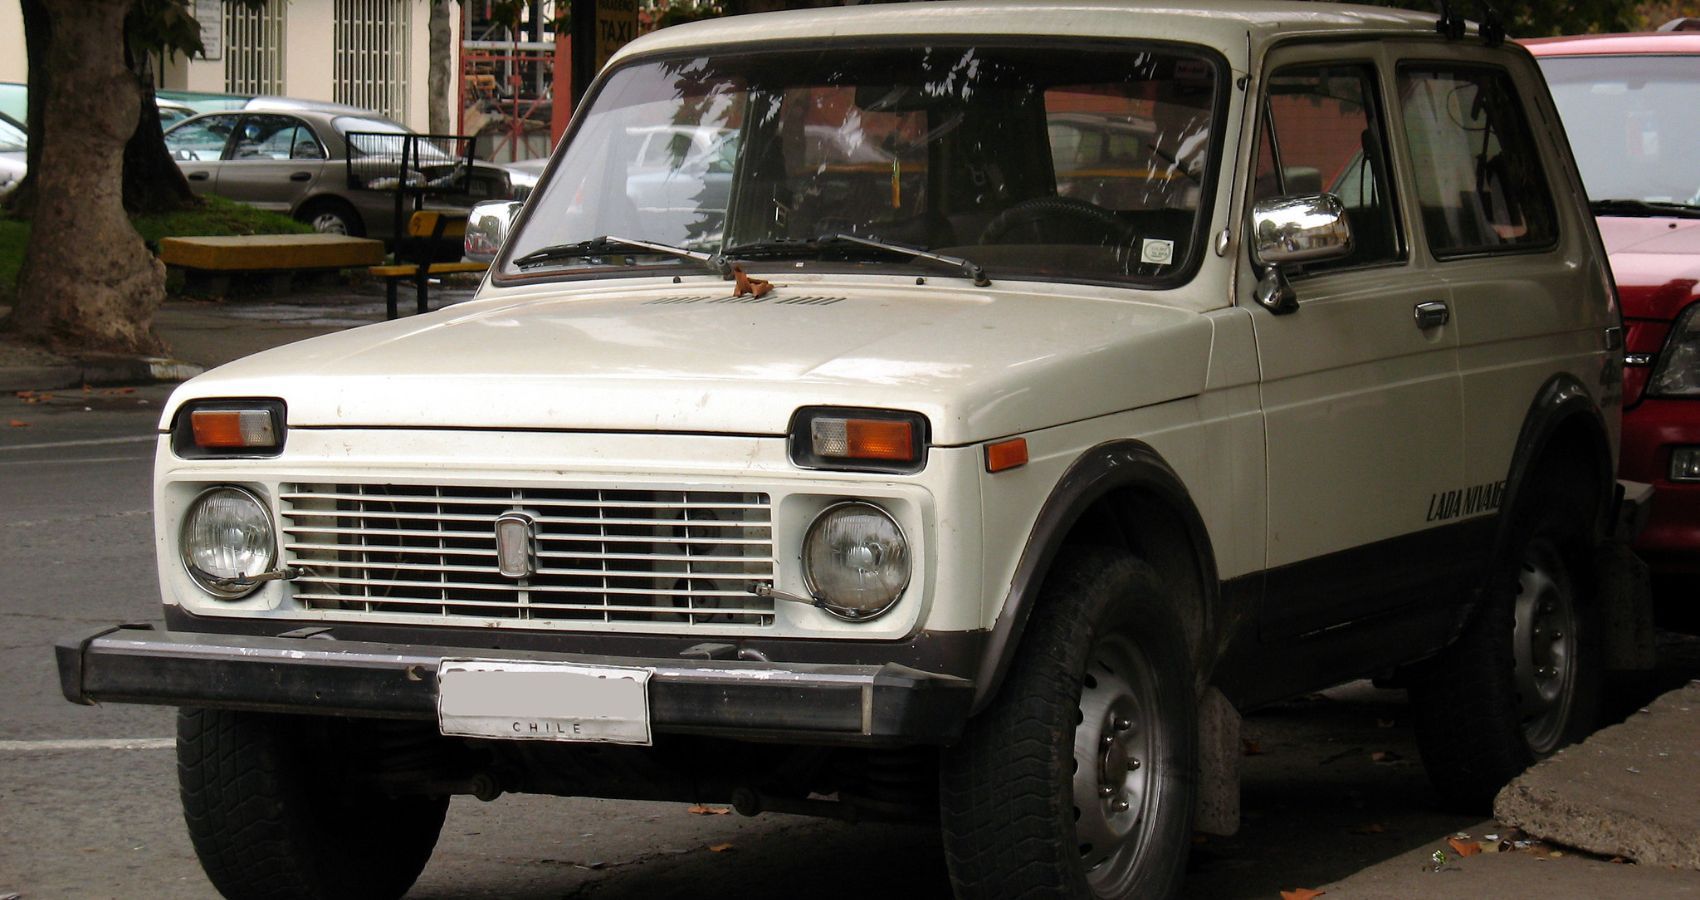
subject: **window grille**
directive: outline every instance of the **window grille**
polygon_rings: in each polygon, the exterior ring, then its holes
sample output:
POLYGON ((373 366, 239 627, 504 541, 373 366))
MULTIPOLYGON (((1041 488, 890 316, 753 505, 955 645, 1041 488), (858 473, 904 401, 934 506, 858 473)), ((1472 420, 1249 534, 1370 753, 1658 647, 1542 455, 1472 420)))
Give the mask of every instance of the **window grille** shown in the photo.
POLYGON ((407 0, 334 0, 335 28, 334 99, 338 102, 375 110, 397 120, 405 117, 409 19, 407 0))
POLYGON ((224 71, 226 92, 244 94, 285 94, 284 68, 285 58, 284 40, 286 0, 268 0, 262 7, 254 8, 246 4, 227 4, 224 16, 224 71))

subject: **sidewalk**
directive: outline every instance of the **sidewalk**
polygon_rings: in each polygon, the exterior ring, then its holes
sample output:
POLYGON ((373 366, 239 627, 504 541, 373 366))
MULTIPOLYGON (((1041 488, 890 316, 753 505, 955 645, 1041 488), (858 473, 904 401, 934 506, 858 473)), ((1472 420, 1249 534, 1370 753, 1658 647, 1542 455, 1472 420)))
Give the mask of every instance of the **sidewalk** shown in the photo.
MULTIPOLYGON (((168 347, 168 355, 158 358, 106 355, 69 359, 0 335, 0 392, 57 390, 85 385, 103 385, 182 381, 217 365, 283 344, 385 320, 384 286, 380 281, 357 285, 307 286, 279 296, 228 299, 220 301, 170 299, 155 316, 155 329, 168 347)), ((473 286, 443 284, 433 287, 431 295, 434 310, 470 298, 473 286)), ((9 310, 0 305, 0 317, 9 310)))

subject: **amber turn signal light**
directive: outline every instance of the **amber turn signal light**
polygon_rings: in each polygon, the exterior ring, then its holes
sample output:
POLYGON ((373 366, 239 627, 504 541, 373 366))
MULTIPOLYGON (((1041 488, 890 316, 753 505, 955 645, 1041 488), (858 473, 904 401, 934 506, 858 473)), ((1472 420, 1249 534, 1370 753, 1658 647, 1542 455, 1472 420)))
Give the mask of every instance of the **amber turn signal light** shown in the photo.
POLYGON ((916 472, 924 465, 926 442, 926 420, 918 414, 898 411, 817 407, 800 410, 793 419, 791 431, 792 460, 804 467, 895 472, 916 472))
POLYGON ((1024 438, 1016 438, 985 445, 986 468, 988 472, 994 473, 1023 466, 1029 461, 1028 449, 1024 438))
POLYGON ((190 422, 196 446, 204 448, 237 448, 270 447, 277 443, 270 412, 266 410, 197 410, 191 413, 190 422))

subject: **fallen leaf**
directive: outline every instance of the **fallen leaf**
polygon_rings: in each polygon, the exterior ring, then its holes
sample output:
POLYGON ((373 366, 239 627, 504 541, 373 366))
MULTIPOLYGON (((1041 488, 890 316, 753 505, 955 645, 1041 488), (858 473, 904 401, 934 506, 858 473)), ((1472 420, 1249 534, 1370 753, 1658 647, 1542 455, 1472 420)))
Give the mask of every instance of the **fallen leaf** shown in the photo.
POLYGON ((1615 864, 1626 864, 1627 860, 1623 857, 1619 856, 1613 856, 1609 861, 1610 863, 1615 864))
POLYGON ((1549 855, 1553 858, 1561 858, 1565 855, 1563 851, 1557 850, 1552 850, 1549 855))
POLYGON ((1371 754, 1372 761, 1378 763, 1389 763, 1402 760, 1402 756, 1396 752, 1390 751, 1376 751, 1371 754))
POLYGON ((708 848, 710 852, 718 853, 729 852, 735 850, 733 843, 722 843, 709 846, 708 848))
POLYGON ((694 815, 729 815, 732 809, 725 807, 719 807, 700 805, 693 805, 688 808, 687 813, 694 815))
POLYGON ((1378 834, 1386 833, 1387 829, 1386 826, 1380 823, 1372 823, 1351 829, 1350 833, 1363 835, 1378 834))
POLYGON ((1327 893, 1324 891, 1306 888, 1298 888, 1290 891, 1284 890, 1280 892, 1282 900, 1312 900, 1327 893))
POLYGON ((15 428, 21 428, 30 426, 29 422, 17 419, 11 419, 9 422, 9 426, 15 428))
POLYGON ((1248 756, 1255 756, 1262 755, 1264 752, 1259 741, 1247 738, 1242 738, 1242 747, 1243 755, 1248 756))
POLYGON ((1447 840, 1450 847, 1461 857, 1467 857, 1476 855, 1481 853, 1482 849, 1479 843, 1471 841, 1465 841, 1454 837, 1447 840))
POLYGON ((28 399, 34 396, 35 392, 31 390, 21 390, 14 393, 15 397, 22 399, 28 399))

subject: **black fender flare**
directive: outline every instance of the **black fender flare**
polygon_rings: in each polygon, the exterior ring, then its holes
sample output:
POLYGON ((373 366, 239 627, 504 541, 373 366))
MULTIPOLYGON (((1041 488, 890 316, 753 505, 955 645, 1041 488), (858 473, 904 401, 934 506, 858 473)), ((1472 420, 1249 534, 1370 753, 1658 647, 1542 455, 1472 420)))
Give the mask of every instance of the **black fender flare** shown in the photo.
POLYGON ((1521 427, 1506 480, 1506 487, 1496 526, 1492 560, 1501 558, 1511 537, 1511 529, 1532 468, 1550 446, 1554 435, 1559 429, 1578 419, 1586 422, 1585 433, 1591 438, 1600 501, 1594 525, 1596 539, 1611 534, 1616 486, 1614 472, 1615 456, 1609 443, 1608 430, 1596 398, 1578 378, 1567 372, 1551 376, 1537 392, 1521 427))
POLYGON ((984 707, 997 691, 1012 662, 1048 571, 1069 533, 1088 508, 1112 491, 1134 487, 1153 494, 1183 521, 1195 556, 1199 582, 1207 593, 1199 647, 1211 647, 1212 613, 1219 588, 1213 550, 1202 518, 1181 478, 1151 446, 1136 440, 1118 440, 1096 445, 1077 457, 1052 490, 1031 529, 1003 605, 985 643, 976 679, 975 712, 984 707))

